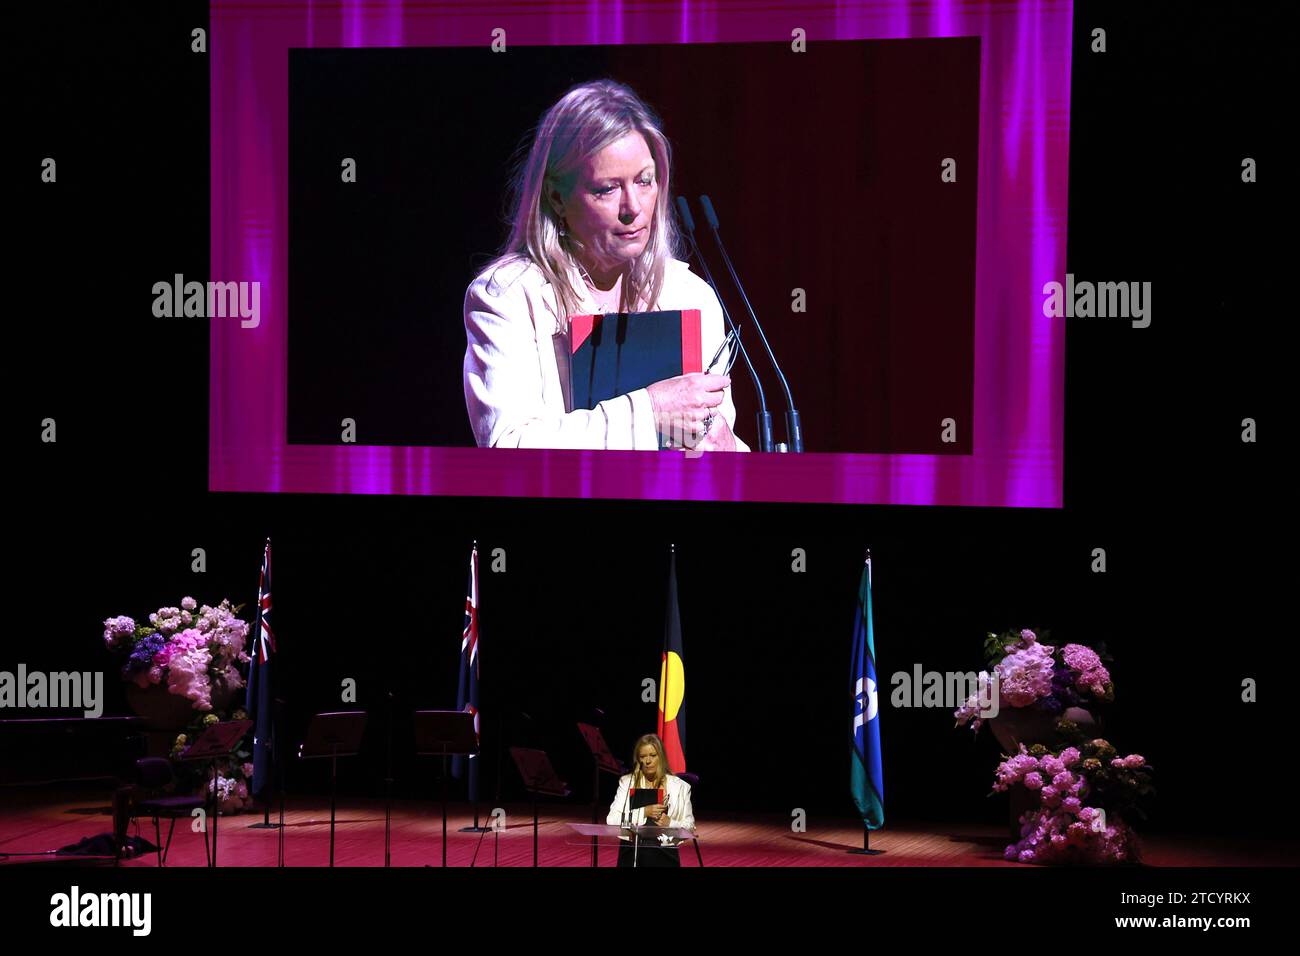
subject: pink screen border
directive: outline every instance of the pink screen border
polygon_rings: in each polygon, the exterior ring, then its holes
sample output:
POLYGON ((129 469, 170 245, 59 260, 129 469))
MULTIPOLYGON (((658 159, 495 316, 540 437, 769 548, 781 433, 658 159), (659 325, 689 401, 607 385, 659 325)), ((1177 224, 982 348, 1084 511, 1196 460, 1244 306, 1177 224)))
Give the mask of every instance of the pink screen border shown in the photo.
POLYGON ((1042 286, 1065 272, 1071 55, 1072 2, 888 2, 835 6, 828 3, 791 4, 784 8, 732 10, 716 2, 514 4, 390 2, 211 3, 211 278, 215 281, 261 281, 260 325, 245 329, 237 317, 211 320, 209 491, 498 496, 1061 508, 1063 501, 1064 325, 1042 314, 1042 286), (288 201, 288 50, 294 48, 485 46, 498 26, 514 46, 644 43, 790 42, 792 29, 803 28, 811 45, 831 40, 981 37, 973 447, 971 456, 864 454, 748 455, 336 445, 289 445, 286 440, 288 201))

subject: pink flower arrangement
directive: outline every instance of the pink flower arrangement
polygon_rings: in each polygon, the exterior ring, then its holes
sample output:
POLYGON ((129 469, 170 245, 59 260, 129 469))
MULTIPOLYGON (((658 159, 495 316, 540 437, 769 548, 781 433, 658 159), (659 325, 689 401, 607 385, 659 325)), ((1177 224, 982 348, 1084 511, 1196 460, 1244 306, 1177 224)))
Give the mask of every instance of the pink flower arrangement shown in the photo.
POLYGON ((249 625, 238 618, 238 609, 225 600, 215 607, 201 606, 191 597, 184 597, 178 607, 162 607, 148 615, 149 625, 140 627, 131 617, 121 616, 104 621, 104 639, 107 649, 127 655, 122 676, 143 688, 166 682, 169 693, 185 697, 197 711, 212 711, 212 690, 219 686, 229 692, 245 685, 237 665, 250 660, 244 650, 249 625))
POLYGON ((987 702, 991 695, 989 685, 996 681, 999 707, 1023 708, 1032 707, 1049 714, 1060 714, 1072 707, 1088 705, 1088 698, 1110 701, 1114 698, 1110 674, 1097 653, 1084 645, 1071 643, 1060 648, 1042 641, 1043 636, 1030 629, 987 635, 983 651, 992 671, 979 674, 979 691, 964 702, 954 713, 957 726, 969 724, 977 733, 981 726, 981 699, 987 702))
MULTIPOLYGON (((248 759, 251 755, 247 739, 239 744, 234 754, 228 758, 220 758, 217 763, 217 779, 218 811, 223 814, 239 813, 253 803, 249 786, 254 770, 252 762, 248 759)), ((213 792, 211 766, 205 764, 201 770, 188 763, 177 764, 177 776, 198 789, 196 793, 210 799, 213 792)), ((223 719, 215 713, 199 715, 197 711, 188 731, 177 736, 171 749, 171 757, 175 758, 206 729, 223 719)), ((242 708, 236 708, 230 715, 229 720, 246 720, 248 715, 242 708)))
POLYGON ((1079 747, 1069 746, 1054 754, 1040 744, 1028 749, 1022 744, 1018 754, 1005 758, 996 769, 993 790, 1001 793, 1018 784, 1039 795, 1040 807, 1020 815, 1020 840, 1006 847, 1004 858, 1024 863, 1052 864, 1067 863, 1117 863, 1137 861, 1139 849, 1135 832, 1119 817, 1119 810, 1133 811, 1139 799, 1152 792, 1145 760, 1140 754, 1109 760, 1108 768, 1101 758, 1115 751, 1106 741, 1098 738, 1079 747), (1043 783, 1050 774, 1050 783, 1043 783))

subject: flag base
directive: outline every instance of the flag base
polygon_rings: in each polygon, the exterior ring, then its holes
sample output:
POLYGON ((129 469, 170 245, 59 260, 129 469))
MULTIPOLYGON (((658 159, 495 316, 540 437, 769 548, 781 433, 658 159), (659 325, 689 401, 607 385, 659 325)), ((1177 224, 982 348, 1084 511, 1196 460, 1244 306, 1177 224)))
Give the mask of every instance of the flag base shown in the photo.
POLYGON ((847 851, 849 854, 864 855, 878 855, 886 852, 882 850, 870 848, 870 830, 864 827, 863 834, 863 846, 860 848, 854 848, 847 851))

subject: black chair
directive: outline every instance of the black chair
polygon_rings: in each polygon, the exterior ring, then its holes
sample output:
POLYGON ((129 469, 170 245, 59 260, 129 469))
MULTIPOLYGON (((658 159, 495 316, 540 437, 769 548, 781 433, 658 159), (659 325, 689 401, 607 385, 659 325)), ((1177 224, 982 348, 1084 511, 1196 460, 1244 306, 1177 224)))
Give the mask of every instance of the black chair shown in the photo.
MULTIPOLYGON (((164 866, 177 819, 182 818, 189 819, 195 809, 206 808, 207 801, 201 794, 189 796, 166 796, 160 795, 138 800, 135 805, 137 815, 142 813, 152 816, 155 827, 156 845, 159 867, 164 866), (159 820, 163 817, 171 818, 166 845, 162 845, 159 820)), ((161 794, 175 779, 170 760, 162 758, 141 758, 136 761, 139 786, 147 792, 161 794)), ((206 856, 210 865, 211 857, 206 824, 203 833, 206 856)))

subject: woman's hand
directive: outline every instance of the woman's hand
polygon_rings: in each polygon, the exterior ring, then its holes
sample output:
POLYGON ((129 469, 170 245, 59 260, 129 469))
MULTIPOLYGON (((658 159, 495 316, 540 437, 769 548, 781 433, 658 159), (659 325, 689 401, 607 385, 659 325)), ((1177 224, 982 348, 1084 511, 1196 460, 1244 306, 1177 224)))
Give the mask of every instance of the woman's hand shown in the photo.
POLYGON ((726 451, 733 452, 737 451, 736 440, 725 418, 718 414, 713 422, 708 432, 700 442, 694 446, 694 451, 726 451))
POLYGON ((666 814, 666 806, 662 804, 656 804, 645 807, 646 817, 658 823, 666 814))
POLYGON ((692 449, 705 437, 704 421, 722 404, 725 389, 730 385, 730 376, 707 373, 689 373, 684 375, 654 383, 647 387, 654 412, 657 429, 661 435, 668 436, 676 443, 692 449))

